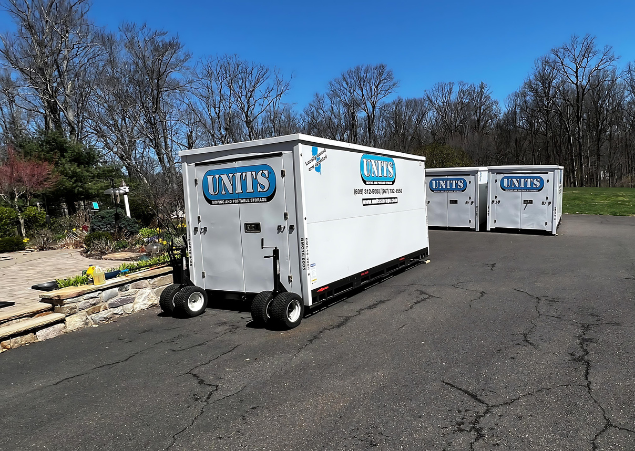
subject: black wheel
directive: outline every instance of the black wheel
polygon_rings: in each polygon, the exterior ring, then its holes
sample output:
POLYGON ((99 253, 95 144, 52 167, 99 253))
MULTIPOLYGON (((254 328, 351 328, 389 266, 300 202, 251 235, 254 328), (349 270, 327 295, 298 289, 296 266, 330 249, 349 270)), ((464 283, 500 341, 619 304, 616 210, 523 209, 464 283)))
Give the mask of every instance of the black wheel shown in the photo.
POLYGON ((259 326, 265 326, 270 323, 271 319, 270 314, 270 310, 273 299, 272 292, 268 291, 264 291, 256 295, 251 304, 251 313, 252 319, 255 324, 259 326))
POLYGON ((274 298, 270 308, 270 315, 273 320, 289 329, 297 327, 302 320, 304 313, 304 303, 302 298, 298 294, 286 292, 285 293, 281 293, 274 298))
POLYGON ((177 284, 171 284, 164 289, 160 295, 159 304, 163 312, 167 313, 172 314, 174 310, 174 298, 177 293, 181 288, 181 285, 177 284))
POLYGON ((207 294, 204 289, 194 286, 186 286, 177 292, 174 298, 174 303, 175 309, 185 313, 187 316, 192 317, 200 315, 205 311, 207 304, 207 294))

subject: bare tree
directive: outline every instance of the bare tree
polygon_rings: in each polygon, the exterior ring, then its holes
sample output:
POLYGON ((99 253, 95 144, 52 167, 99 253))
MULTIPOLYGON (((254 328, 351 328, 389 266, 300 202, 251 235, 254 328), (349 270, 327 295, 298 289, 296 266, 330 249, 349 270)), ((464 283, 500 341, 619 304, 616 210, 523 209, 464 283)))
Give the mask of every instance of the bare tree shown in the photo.
POLYGON ((153 151, 162 170, 170 180, 176 183, 175 153, 186 146, 186 138, 182 133, 180 120, 183 106, 183 99, 187 89, 187 66, 190 56, 177 37, 168 37, 167 31, 153 30, 145 25, 125 24, 120 27, 124 47, 128 54, 127 62, 130 66, 135 102, 141 114, 137 126, 145 147, 153 151))
POLYGON ((193 93, 199 104, 198 110, 203 129, 208 133, 210 143, 217 144, 262 138, 276 132, 270 128, 272 123, 266 121, 283 110, 282 99, 290 87, 290 82, 281 75, 279 70, 270 68, 265 65, 240 59, 234 54, 204 60, 197 68, 193 93))
POLYGON ((16 34, 5 33, 1 38, 0 54, 9 66, 21 76, 40 101, 46 131, 55 130, 76 141, 82 137, 83 108, 90 91, 90 81, 86 78, 95 68, 102 54, 100 48, 93 43, 94 26, 87 18, 89 4, 87 0, 4 0, 4 7, 17 25, 16 34))
POLYGON ((132 67, 125 54, 122 43, 115 34, 101 34, 100 43, 106 51, 107 57, 96 80, 94 93, 88 106, 90 120, 90 128, 96 140, 104 150, 116 156, 123 165, 130 178, 138 178, 147 183, 147 172, 144 164, 138 164, 145 159, 142 150, 138 144, 142 138, 139 125, 142 121, 140 108, 137 103, 137 94, 135 88, 135 76, 132 67))
POLYGON ((596 74, 613 66, 617 60, 610 45, 600 50, 595 46, 595 37, 586 34, 582 39, 575 35, 566 43, 559 47, 553 49, 551 53, 554 58, 560 74, 568 83, 564 85, 565 89, 561 94, 561 99, 572 108, 575 119, 574 137, 576 150, 576 183, 580 186, 584 184, 587 177, 588 163, 585 165, 584 156, 583 121, 584 117, 584 103, 590 88, 591 81, 596 74), (567 91, 569 87, 573 91, 571 96, 567 91))

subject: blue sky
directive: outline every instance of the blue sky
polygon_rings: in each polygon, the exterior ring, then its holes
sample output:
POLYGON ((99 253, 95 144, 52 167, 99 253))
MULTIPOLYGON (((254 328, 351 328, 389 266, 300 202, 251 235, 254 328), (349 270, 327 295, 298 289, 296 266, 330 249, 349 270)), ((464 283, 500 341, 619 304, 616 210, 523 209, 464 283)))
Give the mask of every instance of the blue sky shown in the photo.
MULTIPOLYGON (((635 1, 514 1, 376 1, 372 0, 303 2, 283 0, 255 1, 93 0, 90 16, 96 24, 114 30, 123 21, 142 23, 177 34, 195 58, 208 55, 237 54, 242 58, 277 67, 287 76, 293 75, 291 90, 286 100, 301 110, 317 92, 325 92, 328 81, 355 65, 385 63, 392 69, 400 84, 397 94, 403 97, 417 97, 440 81, 486 82, 503 107, 506 97, 520 86, 531 70, 535 59, 568 40, 572 34, 595 34, 598 46, 611 45, 620 58, 619 67, 635 59, 635 1)), ((0 13, 0 29, 7 30, 10 26, 6 13, 0 13)))

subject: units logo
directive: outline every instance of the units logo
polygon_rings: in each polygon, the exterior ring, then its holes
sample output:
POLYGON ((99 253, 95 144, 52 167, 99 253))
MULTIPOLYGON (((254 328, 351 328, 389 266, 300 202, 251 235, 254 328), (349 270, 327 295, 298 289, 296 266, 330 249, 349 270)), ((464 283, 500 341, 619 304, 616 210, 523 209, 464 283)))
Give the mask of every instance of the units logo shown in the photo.
POLYGON ((203 193, 207 202, 213 205, 224 204, 255 203, 269 202, 275 196, 276 182, 275 171, 268 165, 262 164, 233 168, 215 169, 207 171, 203 177, 202 186, 203 193))
POLYGON ((466 190, 468 184, 465 178, 432 178, 429 183, 429 187, 432 192, 462 192, 466 190))
POLYGON ((360 171, 363 182, 368 185, 387 185, 395 183, 396 175, 396 168, 394 160, 391 158, 383 156, 365 154, 361 156, 360 167, 360 171))
POLYGON ((542 190, 544 186, 544 179, 539 176, 503 176, 500 181, 500 185, 503 190, 508 191, 536 192, 542 190))

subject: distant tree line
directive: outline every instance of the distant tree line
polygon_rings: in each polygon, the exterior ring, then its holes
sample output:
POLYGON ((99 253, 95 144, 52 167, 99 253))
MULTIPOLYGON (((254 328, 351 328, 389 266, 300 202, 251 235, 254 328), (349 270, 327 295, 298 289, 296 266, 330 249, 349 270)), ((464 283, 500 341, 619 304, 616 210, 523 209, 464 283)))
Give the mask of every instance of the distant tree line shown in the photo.
MULTIPOLYGON (((194 60, 178 37, 148 26, 124 22, 116 32, 97 27, 90 18, 88 0, 0 0, 18 30, 0 35, 0 136, 7 159, 9 149, 21 150, 24 158, 39 158, 76 177, 53 175, 57 182, 93 177, 110 177, 119 173, 149 196, 155 209, 175 207, 182 199, 178 152, 184 149, 222 144, 300 132, 326 138, 428 156, 429 165, 558 164, 565 166, 566 184, 577 186, 632 186, 635 175, 635 63, 619 69, 612 47, 599 47, 592 36, 576 37, 539 58, 524 84, 501 107, 485 83, 441 82, 424 91, 419 98, 398 98, 398 80, 386 64, 362 65, 346 70, 300 110, 285 101, 291 87, 291 77, 270 66, 245 60, 236 55, 220 55, 194 60), (83 160, 77 154, 78 147, 85 150, 91 171, 80 176, 83 160)), ((65 198, 72 202, 93 196, 96 188, 77 193, 68 185, 48 201, 65 198)))

